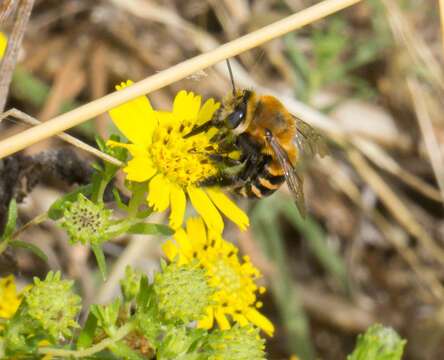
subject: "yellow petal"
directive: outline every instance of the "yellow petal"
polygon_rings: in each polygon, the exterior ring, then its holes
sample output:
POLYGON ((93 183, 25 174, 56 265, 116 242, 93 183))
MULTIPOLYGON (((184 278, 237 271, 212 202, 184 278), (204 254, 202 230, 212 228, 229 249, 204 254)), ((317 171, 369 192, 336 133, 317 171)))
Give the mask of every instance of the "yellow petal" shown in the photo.
POLYGON ((249 226, 249 219, 247 215, 218 188, 207 188, 205 189, 208 194, 213 202, 221 212, 238 225, 242 230, 246 230, 247 226, 249 226))
POLYGON ((187 233, 193 244, 199 245, 203 246, 206 242, 207 237, 206 236, 206 231, 204 223, 200 217, 198 218, 189 218, 187 221, 187 233))
POLYGON ((255 309, 251 307, 249 307, 245 312, 245 314, 248 320, 261 329, 268 335, 273 338, 274 332, 274 327, 270 320, 263 315, 255 309))
POLYGON ((181 228, 175 232, 174 237, 180 249, 181 253, 188 261, 192 261, 192 254, 193 250, 192 247, 192 243, 189 238, 186 232, 181 228))
POLYGON ((139 182, 143 182, 149 180, 153 176, 154 176, 157 170, 153 165, 152 161, 148 158, 144 157, 135 157, 127 163, 127 165, 124 170, 127 174, 127 179, 133 181, 139 182))
POLYGON ((204 315, 202 319, 199 321, 197 326, 198 328, 211 329, 213 326, 214 320, 214 316, 213 307, 210 306, 205 309, 207 315, 204 315))
POLYGON ((171 211, 169 225, 173 229, 178 229, 182 224, 184 216, 186 205, 186 197, 184 192, 182 188, 176 184, 171 183, 170 192, 171 211))
POLYGON ((199 112, 197 118, 197 125, 200 125, 207 122, 212 119, 214 112, 220 107, 220 103, 216 103, 212 97, 211 99, 207 100, 202 107, 199 112))
POLYGON ((243 327, 249 324, 251 324, 250 323, 246 317, 242 314, 235 314, 237 315, 233 315, 233 320, 239 323, 241 327, 243 327))
POLYGON ((218 307, 215 311, 215 317, 219 327, 222 330, 227 330, 231 328, 230 324, 226 316, 223 311, 219 310, 219 308, 218 307))
MULTIPOLYGON (((110 114, 113 121, 120 131, 134 144, 141 144, 147 146, 151 145, 152 133, 157 124, 155 114, 147 97, 146 96, 142 96, 114 108, 109 111, 110 114)), ((123 88, 133 84, 129 80, 126 85, 124 83, 118 88, 123 88)))
POLYGON ((166 256, 170 261, 173 261, 178 253, 179 253, 177 246, 171 240, 167 240, 166 242, 161 245, 162 250, 166 256))
POLYGON ((209 228, 214 230, 219 233, 222 233, 224 225, 221 215, 203 190, 193 185, 187 186, 187 191, 190 198, 191 202, 196 210, 201 216, 209 228))
POLYGON ((174 117, 180 121, 186 119, 191 119, 196 118, 198 113, 201 101, 200 96, 194 96, 193 92, 188 93, 183 90, 176 95, 173 106, 173 113, 174 117))
POLYGON ((170 185, 168 180, 161 174, 157 174, 149 183, 149 192, 147 200, 150 206, 154 206, 155 211, 161 212, 165 210, 169 206, 170 198, 170 185))

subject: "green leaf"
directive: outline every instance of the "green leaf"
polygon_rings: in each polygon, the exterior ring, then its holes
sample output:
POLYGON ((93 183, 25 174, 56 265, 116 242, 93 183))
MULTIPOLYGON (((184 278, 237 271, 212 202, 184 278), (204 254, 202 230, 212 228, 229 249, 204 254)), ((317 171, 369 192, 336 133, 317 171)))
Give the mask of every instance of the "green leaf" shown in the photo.
POLYGON ((84 327, 80 333, 78 337, 77 344, 77 349, 85 349, 91 346, 92 343, 94 338, 95 331, 97 327, 97 317, 91 312, 90 312, 84 327))
POLYGON ((17 210, 17 205, 15 200, 14 198, 10 201, 9 205, 7 223, 6 222, 5 230, 2 236, 2 241, 9 237, 12 233, 15 227, 17 218, 18 211, 17 210))
POLYGON ((105 142, 101 136, 96 134, 95 136, 95 140, 98 146, 100 151, 104 152, 106 151, 106 147, 105 142))
POLYGON ((20 241, 10 241, 9 244, 10 246, 14 246, 23 248, 28 250, 32 252, 36 255, 40 257, 43 261, 48 262, 48 258, 47 257, 42 250, 41 250, 36 246, 32 244, 20 241))
POLYGON ((58 199, 51 205, 48 211, 48 217, 53 220, 57 220, 63 217, 65 208, 66 208, 67 202, 76 202, 77 198, 80 193, 86 196, 90 195, 92 192, 92 184, 87 185, 83 186, 70 193, 69 193, 58 199))
POLYGON ((148 303, 152 293, 152 286, 149 285, 149 282, 147 277, 144 273, 140 279, 140 283, 139 292, 136 298, 136 312, 142 312, 142 314, 149 305, 148 303))
POLYGON ((153 209, 149 209, 144 211, 139 212, 136 216, 138 219, 144 219, 146 218, 153 213, 153 209))
POLYGON ((169 236, 174 234, 174 232, 171 228, 166 225, 161 224, 145 223, 137 223, 129 228, 127 232, 131 234, 141 234, 160 235, 164 235, 169 236))
POLYGON ((99 244, 92 244, 91 247, 94 253, 100 270, 102 277, 103 281, 106 281, 106 263, 104 254, 99 244))
POLYGON ((100 172, 102 172, 105 170, 98 164, 92 164, 92 167, 100 172))

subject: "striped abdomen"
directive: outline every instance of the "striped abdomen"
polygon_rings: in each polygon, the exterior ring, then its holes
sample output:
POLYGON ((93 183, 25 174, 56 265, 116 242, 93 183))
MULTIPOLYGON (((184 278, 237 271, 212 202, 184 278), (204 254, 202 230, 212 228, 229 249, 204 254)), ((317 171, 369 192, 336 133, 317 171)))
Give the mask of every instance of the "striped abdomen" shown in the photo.
POLYGON ((233 190, 237 193, 248 198, 262 198, 270 195, 279 188, 285 180, 279 165, 271 156, 262 154, 262 158, 255 164, 250 164, 257 167, 255 169, 240 187, 233 186, 233 190))

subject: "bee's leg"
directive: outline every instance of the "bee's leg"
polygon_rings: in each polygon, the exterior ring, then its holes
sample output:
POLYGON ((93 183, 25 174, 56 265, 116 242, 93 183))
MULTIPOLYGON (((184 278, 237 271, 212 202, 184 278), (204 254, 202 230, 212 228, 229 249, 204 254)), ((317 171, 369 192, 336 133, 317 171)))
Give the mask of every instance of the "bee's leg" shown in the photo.
POLYGON ((212 176, 198 183, 197 185, 206 187, 215 186, 227 187, 228 186, 243 184, 243 183, 242 179, 241 181, 238 175, 221 174, 217 174, 219 175, 212 176))
POLYGON ((189 133, 183 136, 183 138, 188 138, 190 137, 206 131, 210 129, 212 127, 220 128, 221 126, 221 122, 215 117, 212 118, 212 119, 201 125, 193 128, 189 133))
POLYGON ((251 154, 250 154, 245 162, 245 166, 243 170, 239 175, 240 179, 244 181, 246 181, 252 177, 257 170, 261 166, 260 157, 258 156, 254 153, 253 153, 251 154))
POLYGON ((211 153, 212 154, 208 154, 208 156, 213 163, 217 164, 221 164, 225 165, 229 167, 237 166, 242 164, 242 161, 233 159, 228 156, 225 156, 221 154, 211 153))

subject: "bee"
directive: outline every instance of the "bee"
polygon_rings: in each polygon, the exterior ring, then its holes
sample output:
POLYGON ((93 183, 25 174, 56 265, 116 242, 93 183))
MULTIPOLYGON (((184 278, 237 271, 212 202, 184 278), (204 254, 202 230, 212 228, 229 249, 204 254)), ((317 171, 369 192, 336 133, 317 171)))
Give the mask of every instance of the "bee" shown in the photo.
POLYGON ((328 147, 323 137, 308 124, 300 119, 292 117, 280 101, 275 97, 268 95, 259 95, 255 92, 250 90, 240 90, 235 88, 231 69, 227 61, 233 89, 224 99, 221 106, 210 121, 191 130, 185 137, 192 136, 213 127, 220 129, 211 141, 218 144, 217 152, 207 154, 214 163, 224 163, 225 169, 216 175, 206 179, 198 185, 228 187, 236 193, 249 198, 261 198, 271 195, 285 182, 293 195, 301 216, 305 218, 306 213, 303 189, 303 177, 300 171, 296 168, 296 164, 300 157, 309 158, 317 154, 322 157, 328 154, 328 147), (236 150, 240 151, 239 159, 234 159, 230 155, 236 150))

